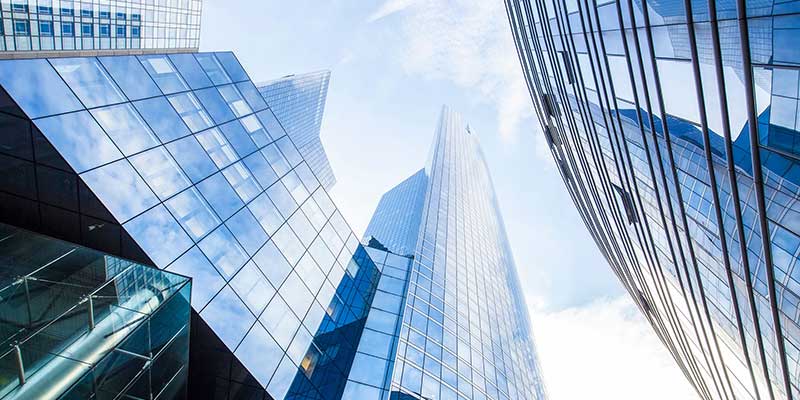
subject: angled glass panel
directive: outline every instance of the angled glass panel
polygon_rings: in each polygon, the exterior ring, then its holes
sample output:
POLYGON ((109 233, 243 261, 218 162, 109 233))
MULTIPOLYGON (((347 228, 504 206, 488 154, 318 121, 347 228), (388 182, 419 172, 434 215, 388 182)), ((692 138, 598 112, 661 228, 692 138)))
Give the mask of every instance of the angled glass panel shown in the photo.
POLYGON ((149 99, 134 102, 133 105, 162 142, 166 143, 178 138, 184 137, 191 133, 186 125, 167 99, 163 97, 157 97, 149 99))
POLYGON ((215 86, 216 85, 230 83, 231 81, 224 69, 215 56, 211 53, 199 53, 194 55, 215 86))
POLYGON ((302 243, 292 230, 288 224, 285 224, 271 237, 277 247, 279 248, 291 265, 295 265, 299 260, 305 250, 302 243))
POLYGON ((195 58, 193 54, 184 53, 182 54, 176 54, 168 55, 174 66, 176 66, 184 80, 190 85, 192 89, 196 89, 208 87, 212 85, 212 83, 205 73, 200 65, 195 58))
POLYGON ((254 115, 250 115, 240 120, 243 126, 254 143, 260 148, 266 145, 272 141, 272 139, 264 128, 261 124, 258 118, 257 119, 254 115))
POLYGON ((195 188, 190 188, 166 202, 166 206, 192 238, 196 241, 201 239, 212 230, 222 223, 205 200, 195 188))
POLYGON ((193 93, 187 92, 174 95, 168 97, 169 101, 192 132, 197 132, 210 127, 213 125, 211 117, 206 112, 197 98, 193 93))
POLYGON ((296 273, 291 273, 284 282, 280 290, 281 295, 292 310, 295 315, 304 317, 310 306, 314 301, 314 297, 296 273))
POLYGON ((237 154, 219 129, 214 127, 207 130, 200 132, 195 135, 198 141, 217 166, 217 167, 221 169, 238 160, 237 154))
POLYGON ((221 171, 223 174, 239 196, 244 202, 248 202, 254 198, 262 192, 261 188, 254 177, 242 162, 238 162, 221 171))
POLYGON ((194 137, 190 136, 165 145, 167 148, 192 182, 197 182, 217 171, 216 166, 194 137))
POLYGON ((113 56, 109 57, 99 57, 100 61, 129 100, 137 100, 161 95, 161 92, 154 82, 144 69, 138 59, 134 56, 113 56))
POLYGON ((230 108, 216 88, 208 88, 194 92, 200 101, 216 123, 220 124, 230 120, 234 119, 234 115, 230 108))
POLYGON ((177 70, 166 55, 154 55, 152 56, 139 56, 139 59, 146 70, 157 84, 164 94, 169 94, 182 91, 189 90, 189 87, 177 71, 177 70))
POLYGON ((49 60, 54 67, 87 108, 90 108, 127 101, 126 98, 96 58, 58 58, 49 60))
POLYGON ((125 155, 130 155, 155 146, 159 144, 158 140, 150 129, 136 111, 129 103, 128 103, 90 110, 92 114, 106 132, 125 155))
POLYGON ((283 128, 271 110, 267 109, 256 113, 257 116, 272 138, 279 138, 286 134, 285 130, 283 128))
POLYGON ((294 170, 300 178, 307 190, 313 192, 320 184, 311 170, 308 166, 307 163, 303 162, 297 166, 294 170))
POLYGON ((255 318, 230 287, 226 286, 221 290, 203 310, 200 314, 226 346, 231 349, 235 349, 248 331, 253 325, 255 318))
POLYGON ((200 191, 221 219, 226 220, 244 205, 239 197, 221 173, 217 173, 195 185, 200 191))
POLYGON ((181 191, 188 187, 191 183, 171 156, 164 147, 158 147, 134 156, 129 159, 135 168, 141 175, 160 199, 164 200, 181 191))
POLYGON ((219 52, 215 53, 216 57, 223 66, 227 72, 230 77, 235 81, 250 80, 247 74, 238 61, 235 55, 231 52, 219 52))
POLYGON ((309 195, 308 191, 306 190, 296 173, 292 170, 287 173, 281 180, 289 191, 295 201, 299 204, 303 203, 309 195))
POLYGON ((279 150, 275 144, 271 144, 260 151, 265 157, 275 171, 279 176, 283 175, 291 169, 289 163, 284 156, 279 150))
POLYGON ((287 218, 293 213, 297 206, 291 195, 281 183, 276 183, 267 189, 267 193, 273 202, 284 217, 287 218))
POLYGON ((277 181, 278 177, 267 161, 260 152, 256 152, 245 158, 244 163, 253 174, 262 187, 268 187, 277 181))
POLYGON ((256 324, 237 348, 235 354, 262 387, 266 387, 278 366, 284 354, 284 352, 260 324, 256 324))
POLYGON ((219 126, 225 136, 234 148, 240 157, 244 157, 255 151, 257 148, 241 124, 240 120, 235 120, 219 126))
POLYGON ((272 241, 269 241, 259 250, 253 258, 253 260, 272 285, 279 288, 292 269, 285 258, 280 252, 272 241))
POLYGON ((238 83, 236 85, 242 95, 250 106, 254 111, 259 111, 267 108, 267 105, 263 98, 255 86, 250 80, 238 83))
POLYGON ((122 223, 158 203, 157 198, 127 160, 120 160, 81 174, 81 178, 113 215, 122 223))
POLYGON ((158 205, 124 224, 125 229, 156 265, 161 268, 165 267, 194 244, 163 205, 158 205))
POLYGON ((74 111, 82 109, 82 105, 64 82, 45 59, 32 59, 30 60, 6 60, 0 61, 0 84, 30 118, 35 118, 74 111))
POLYGON ((225 283, 223 279, 206 258, 204 254, 195 246, 180 257, 166 269, 166 270, 191 277, 193 284, 191 298, 192 305, 195 310, 202 310, 205 305, 210 301, 212 297, 218 293, 225 283))
POLYGON ((244 99, 234 85, 225 85, 217 88, 225 101, 237 117, 240 117, 252 113, 252 110, 249 105, 244 99))
POLYGON ((297 212, 292 215, 289 222, 293 230, 303 243, 306 246, 310 245, 317 233, 311 224, 308 220, 303 213, 297 212))
POLYGON ((233 289, 250 309, 254 315, 260 315, 274 294, 275 290, 252 261, 246 264, 236 275, 231 281, 230 285, 233 289))
POLYGON ((231 232, 223 225, 210 234, 198 244, 200 248, 223 277, 228 281, 244 264, 248 258, 245 252, 237 242, 231 232))
POLYGON ((70 165, 78 173, 118 159, 122 157, 121 153, 88 112, 82 111, 76 113, 64 114, 35 121, 36 125, 48 140, 59 152, 70 165))
POLYGON ((292 143, 288 136, 284 136, 284 137, 276 141, 278 147, 284 155, 288 161, 291 167, 294 167, 303 161, 302 157, 292 143))
POLYGON ((256 253, 259 248, 268 240, 268 237, 248 208, 244 207, 227 221, 226 225, 244 248, 248 254, 252 255, 256 253))
POLYGON ((294 314, 286 302, 279 296, 275 296, 269 304, 259 320, 282 348, 287 349, 297 329, 300 325, 300 321, 294 314))
POLYGON ((269 235, 273 234, 281 225, 285 220, 278 211, 265 192, 263 193, 248 204, 248 207, 260 224, 269 235))
POLYGON ((294 378, 300 371, 298 369, 288 357, 284 357, 269 384, 267 388, 268 392, 276 398, 280 399, 285 398, 290 388, 294 378))

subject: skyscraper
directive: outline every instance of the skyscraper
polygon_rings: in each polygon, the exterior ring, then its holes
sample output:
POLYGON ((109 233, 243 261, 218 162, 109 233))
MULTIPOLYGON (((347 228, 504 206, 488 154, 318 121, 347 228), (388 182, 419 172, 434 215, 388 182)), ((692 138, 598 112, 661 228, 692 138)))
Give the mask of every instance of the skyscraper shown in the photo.
POLYGON ((281 121, 285 121, 284 126, 288 134, 326 190, 330 190, 335 183, 335 177, 320 139, 320 132, 330 78, 330 71, 319 71, 310 73, 290 75, 274 80, 256 84, 259 91, 281 121))
POLYGON ((0 58, 58 57, 66 52, 79 55, 141 54, 171 52, 197 52, 199 45, 202 0, 185 0, 166 2, 135 0, 9 0, 0 2, 1 20, 0 31, 0 58))
POLYGON ((570 194, 598 247, 702 399, 800 399, 800 317, 797 310, 800 299, 800 223, 797 107, 800 54, 796 51, 797 9, 793 2, 761 1, 616 1, 603 3, 506 0, 507 11, 522 68, 544 134, 570 194))
POLYGON ((526 308, 487 166, 475 135, 459 114, 444 106, 440 117, 427 166, 384 195, 370 223, 365 240, 374 239, 373 246, 384 249, 368 249, 379 268, 385 264, 378 289, 388 288, 389 300, 382 306, 373 305, 367 324, 373 319, 385 322, 379 331, 387 333, 386 341, 398 343, 391 363, 394 369, 390 380, 381 375, 386 358, 363 356, 375 365, 371 369, 355 363, 354 370, 363 373, 354 379, 352 372, 348 389, 356 393, 367 393, 371 386, 391 392, 391 399, 544 399, 546 395, 530 331, 526 308), (409 248, 414 252, 403 258, 409 248), (400 317, 402 324, 393 324, 400 317), (374 371, 372 376, 362 371, 374 371))

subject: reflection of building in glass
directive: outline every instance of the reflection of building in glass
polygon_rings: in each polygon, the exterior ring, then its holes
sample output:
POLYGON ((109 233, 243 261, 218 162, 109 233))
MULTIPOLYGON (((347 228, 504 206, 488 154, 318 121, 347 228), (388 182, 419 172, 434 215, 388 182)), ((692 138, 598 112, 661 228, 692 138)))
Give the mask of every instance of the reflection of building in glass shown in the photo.
POLYGON ((795 45, 797 24, 794 2, 725 2, 692 3, 695 11, 688 16, 681 1, 609 2, 587 10, 585 2, 547 6, 530 0, 506 0, 506 4, 522 67, 545 134, 571 196, 598 246, 702 399, 800 398, 800 316, 797 309, 800 302, 800 175, 797 114, 799 54, 795 45), (584 34, 599 29, 602 35, 584 34))
POLYGON ((275 80, 257 84, 258 89, 275 114, 282 122, 288 134, 324 188, 330 190, 335 183, 335 178, 320 139, 320 132, 330 78, 330 71, 321 71, 312 73, 291 75, 275 80))
POLYGON ((458 114, 445 107, 440 118, 428 167, 409 178, 384 195, 368 228, 369 253, 382 273, 362 344, 369 338, 371 345, 359 349, 346 391, 350 398, 435 399, 545 399, 545 392, 529 328, 528 317, 488 170, 476 138, 458 114), (407 226, 390 228, 384 224, 407 226), (406 258, 392 253, 409 254, 406 258))
POLYGON ((197 51, 199 44, 200 21, 202 0, 187 0, 164 2, 137 0, 6 0, 1 2, 2 20, 0 27, 0 58, 39 57, 54 57, 65 51, 81 55, 126 54, 139 54, 172 51, 197 51))

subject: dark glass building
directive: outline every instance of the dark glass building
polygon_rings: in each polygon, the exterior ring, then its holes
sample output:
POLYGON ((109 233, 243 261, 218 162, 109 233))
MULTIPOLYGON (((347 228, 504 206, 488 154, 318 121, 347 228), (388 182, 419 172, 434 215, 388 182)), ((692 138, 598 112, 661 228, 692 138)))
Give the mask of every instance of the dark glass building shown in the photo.
POLYGON ((800 203, 800 144, 798 101, 800 54, 797 45, 800 5, 797 1, 718 1, 632 0, 596 1, 506 0, 508 17, 522 67, 544 135, 573 201, 602 253, 700 396, 706 399, 800 399, 800 203))

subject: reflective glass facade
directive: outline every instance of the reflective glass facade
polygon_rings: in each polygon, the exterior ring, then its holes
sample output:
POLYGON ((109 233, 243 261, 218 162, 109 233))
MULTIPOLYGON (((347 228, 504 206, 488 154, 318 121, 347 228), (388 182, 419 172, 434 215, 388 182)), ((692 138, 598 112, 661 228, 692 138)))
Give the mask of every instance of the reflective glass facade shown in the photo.
POLYGON ((422 169, 393 188, 382 196, 376 209, 364 234, 364 240, 367 241, 371 238, 375 238, 383 245, 396 254, 413 255, 416 246, 419 229, 427 188, 427 173, 422 169))
POLYGON ((799 54, 795 45, 799 10, 797 1, 595 1, 506 0, 508 16, 522 66, 543 131, 567 188, 598 246, 702 399, 763 399, 800 397, 800 296, 800 219, 797 108, 799 54))
POLYGON ((324 112, 330 78, 330 71, 320 71, 311 73, 290 75, 276 80, 255 84, 264 98, 270 105, 278 119, 281 120, 287 132, 312 170, 326 190, 330 190, 336 181, 320 138, 321 125, 324 112))
POLYGON ((5 222, 47 232, 193 278, 192 360, 198 360, 199 379, 190 379, 189 398, 337 398, 342 395, 381 275, 282 126, 232 52, 214 53, 68 58, 0 61, 1 115, 5 128, 0 154, 2 209, 0 217, 5 222), (201 351, 194 351, 195 329, 208 334, 201 351))

